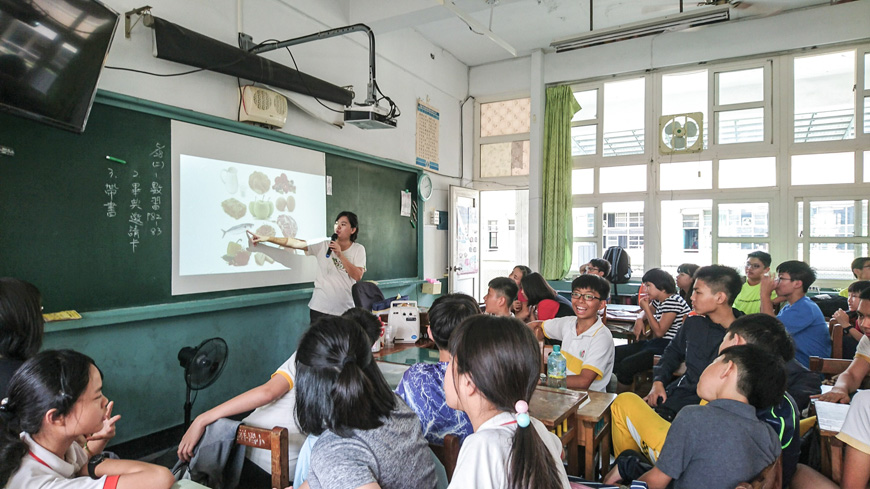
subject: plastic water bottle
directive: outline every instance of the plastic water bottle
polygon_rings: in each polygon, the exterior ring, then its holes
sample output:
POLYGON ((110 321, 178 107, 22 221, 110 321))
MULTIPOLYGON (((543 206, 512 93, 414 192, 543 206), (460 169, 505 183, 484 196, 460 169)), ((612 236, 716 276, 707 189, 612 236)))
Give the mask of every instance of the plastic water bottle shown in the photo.
POLYGON ((559 345, 555 345, 552 352, 548 355, 547 366, 548 377, 547 384, 549 387, 562 388, 567 388, 566 378, 567 372, 567 360, 561 352, 561 348, 559 345))

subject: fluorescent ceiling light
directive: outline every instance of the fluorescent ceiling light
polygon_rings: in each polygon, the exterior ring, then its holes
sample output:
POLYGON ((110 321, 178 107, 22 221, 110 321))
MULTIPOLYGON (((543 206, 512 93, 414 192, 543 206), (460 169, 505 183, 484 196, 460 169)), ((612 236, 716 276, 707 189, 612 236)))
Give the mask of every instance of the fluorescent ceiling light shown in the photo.
POLYGON ((456 6, 452 0, 436 0, 444 7, 451 11, 461 19, 475 32, 484 35, 504 49, 509 52, 512 56, 516 57, 517 53, 516 49, 503 39, 497 35, 488 28, 479 22, 467 13, 456 6))
POLYGON ((730 8, 727 4, 719 6, 699 8, 693 11, 659 18, 649 21, 643 21, 616 27, 598 30, 582 35, 559 39, 552 42, 550 46, 556 49, 556 53, 577 49, 671 31, 730 20, 730 8))

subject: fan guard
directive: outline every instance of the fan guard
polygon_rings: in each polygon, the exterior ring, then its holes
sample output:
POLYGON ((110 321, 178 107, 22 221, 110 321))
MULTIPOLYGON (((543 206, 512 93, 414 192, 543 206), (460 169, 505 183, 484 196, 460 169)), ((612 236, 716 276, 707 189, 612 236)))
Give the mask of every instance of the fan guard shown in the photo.
POLYGON ((703 147, 703 114, 699 112, 682 114, 668 115, 660 117, 660 154, 691 153, 701 151, 703 147))

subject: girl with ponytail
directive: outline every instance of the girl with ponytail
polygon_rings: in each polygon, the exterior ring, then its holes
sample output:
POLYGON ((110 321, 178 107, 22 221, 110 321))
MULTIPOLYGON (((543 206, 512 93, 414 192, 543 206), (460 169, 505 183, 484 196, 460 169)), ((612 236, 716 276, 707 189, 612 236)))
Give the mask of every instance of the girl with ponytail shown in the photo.
POLYGON ((7 489, 31 488, 58 489, 139 489, 166 489, 173 485, 174 479, 168 469, 142 462, 105 459, 100 451, 106 442, 99 444, 99 450, 91 454, 80 444, 80 440, 94 433, 108 431, 114 435, 114 423, 118 417, 111 418, 109 403, 102 393, 102 374, 88 356, 69 350, 49 350, 37 354, 25 362, 17 371, 9 384, 8 397, 0 401, 0 487, 7 489))
POLYGON ((418 418, 391 390, 371 354, 371 341, 359 324, 342 317, 327 316, 318 319, 302 337, 297 351, 296 364, 297 373, 295 414, 300 431, 320 437, 312 449, 308 478, 298 489, 340 488, 345 489, 361 488, 372 489, 435 488, 436 482, 434 459, 423 436, 418 418))
POLYGON ((443 383, 449 407, 467 412, 475 432, 464 440, 449 488, 506 489, 545 488, 550 489, 571 487, 561 460, 562 446, 560 440, 546 429, 542 423, 528 415, 528 406, 539 379, 541 360, 538 344, 530 329, 517 319, 483 315, 467 318, 451 335, 449 343, 451 358, 443 383))

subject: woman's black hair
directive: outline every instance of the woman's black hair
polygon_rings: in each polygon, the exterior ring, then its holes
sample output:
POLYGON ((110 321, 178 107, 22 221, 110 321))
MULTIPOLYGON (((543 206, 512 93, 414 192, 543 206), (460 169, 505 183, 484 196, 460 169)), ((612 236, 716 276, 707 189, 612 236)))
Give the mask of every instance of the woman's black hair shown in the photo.
MULTIPOLYGON (((514 318, 485 315, 475 315, 465 320, 451 335, 449 346, 457 376, 463 374, 469 375, 475 386, 499 411, 514 413, 517 400, 529 402, 538 382, 541 362, 541 354, 536 340, 530 329, 520 321, 514 318)), ((514 436, 507 467, 509 489, 543 488, 561 487, 560 476, 556 466, 556 461, 534 427, 530 426, 523 428, 518 426, 514 436)))
POLYGON ((42 312, 40 293, 34 285, 24 281, 9 277, 1 277, 0 282, 0 357, 23 361, 35 355, 41 347, 44 333, 44 320, 42 312))
POLYGON ((514 267, 514 270, 519 269, 522 275, 522 277, 525 277, 534 272, 528 266, 522 265, 518 265, 514 267))
POLYGON ((694 282, 694 275, 700 267, 696 264, 688 263, 684 263, 679 265, 676 271, 677 275, 684 273, 693 279, 687 291, 681 288, 679 290, 679 295, 686 301, 690 308, 692 307, 691 296, 693 292, 694 282))
POLYGON ((666 292, 672 295, 676 293, 676 287, 674 278, 667 272, 659 268, 654 268, 647 271, 642 278, 642 283, 651 283, 658 289, 666 292))
POLYGON ((521 279, 521 283, 523 291, 528 300, 528 306, 534 306, 546 299, 556 300, 556 293, 543 277, 540 273, 535 272, 525 276, 521 279))
POLYGON ((325 316, 316 320, 302 338, 297 351, 296 364, 297 369, 295 414, 298 425, 302 432, 317 435, 329 430, 342 437, 352 437, 351 429, 370 430, 381 426, 384 418, 396 407, 395 396, 372 358, 370 339, 359 325, 343 317, 325 316))
POLYGON ((28 445, 18 437, 23 432, 33 435, 40 431, 46 413, 52 409, 56 410, 56 417, 68 415, 78 399, 86 389, 90 380, 90 366, 95 364, 91 358, 83 354, 70 350, 47 350, 37 354, 21 365, 10 381, 7 400, 0 409, 0 486, 4 487, 13 473, 18 469, 22 458, 28 453, 28 445))
POLYGON ((343 211, 338 214, 335 220, 336 223, 340 218, 345 217, 348 221, 351 227, 357 230, 351 234, 350 238, 351 242, 355 242, 358 236, 359 232, 359 224, 357 215, 355 213, 348 211, 343 211))

